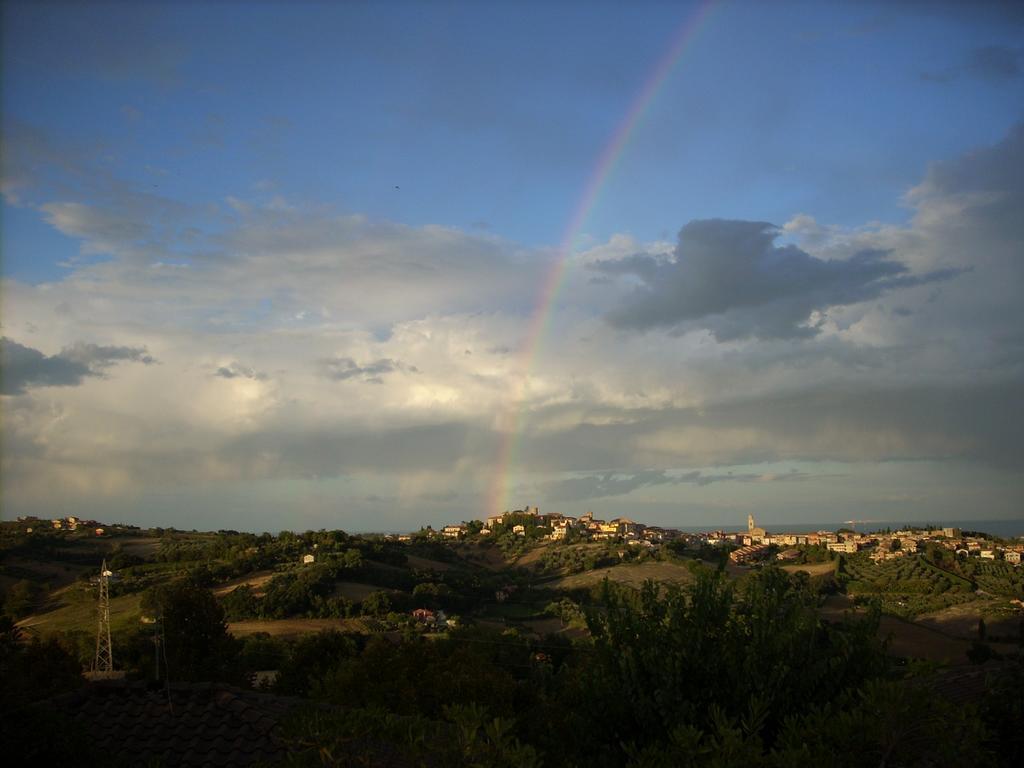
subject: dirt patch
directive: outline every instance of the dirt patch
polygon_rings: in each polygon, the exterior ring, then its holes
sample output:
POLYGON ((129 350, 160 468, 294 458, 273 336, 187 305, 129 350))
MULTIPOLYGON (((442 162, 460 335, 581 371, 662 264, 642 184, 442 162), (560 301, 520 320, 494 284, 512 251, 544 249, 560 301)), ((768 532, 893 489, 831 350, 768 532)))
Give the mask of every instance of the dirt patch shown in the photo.
POLYGON ((521 568, 535 569, 539 567, 541 559, 548 553, 550 544, 545 543, 531 549, 515 560, 514 565, 521 568))
POLYGON ((786 565, 782 566, 782 570, 792 573, 803 571, 807 573, 811 576, 815 576, 827 574, 834 572, 835 564, 831 562, 825 562, 821 563, 797 564, 786 565))
POLYGON ((222 597, 241 586, 250 586, 256 591, 272 579, 275 574, 272 570, 262 570, 260 571, 255 571, 245 576, 234 579, 217 586, 212 590, 214 595, 218 597, 222 597))
MULTIPOLYGON (((933 626, 883 615, 880 620, 879 637, 889 639, 888 651, 890 655, 929 660, 941 663, 958 664, 970 663, 966 653, 971 647, 971 641, 965 638, 952 636, 933 626)), ((821 612, 822 618, 839 621, 847 611, 859 613, 847 595, 832 595, 827 598, 821 612)), ((1015 646, 1008 644, 992 643, 993 649, 1000 653, 1012 653, 1015 646)))
POLYGON ((1015 615, 1007 615, 996 617, 991 616, 994 609, 1003 609, 1003 613, 1009 613, 1012 607, 1008 601, 980 601, 954 606, 917 617, 916 623, 935 629, 949 635, 970 640, 978 639, 979 620, 984 619, 988 637, 1011 637, 1016 636, 1024 611, 1014 611, 1015 615))
POLYGON ((327 630, 334 630, 350 633, 368 634, 369 630, 364 622, 360 619, 282 619, 280 620, 251 620, 228 623, 228 631, 236 637, 243 637, 259 633, 264 633, 277 637, 296 637, 308 634, 318 633, 327 630))

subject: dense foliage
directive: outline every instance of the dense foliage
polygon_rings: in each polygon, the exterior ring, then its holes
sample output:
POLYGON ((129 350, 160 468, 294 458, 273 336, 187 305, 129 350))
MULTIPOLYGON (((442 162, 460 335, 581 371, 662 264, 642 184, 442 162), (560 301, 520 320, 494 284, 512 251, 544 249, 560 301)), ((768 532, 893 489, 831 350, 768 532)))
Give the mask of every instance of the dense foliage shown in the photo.
POLYGON ((285 664, 277 689, 311 696, 343 708, 300 716, 290 726, 294 746, 313 748, 292 758, 297 765, 351 765, 355 755, 371 764, 384 753, 416 764, 441 765, 488 756, 482 765, 688 766, 896 765, 913 766, 998 764, 1019 737, 1010 723, 1020 710, 1021 690, 1003 691, 996 707, 980 712, 972 707, 955 707, 932 693, 924 679, 907 679, 889 666, 876 636, 878 611, 852 622, 833 625, 820 622, 814 609, 814 594, 806 582, 770 568, 737 586, 706 569, 691 588, 662 590, 649 583, 639 594, 605 583, 603 603, 588 612, 592 639, 574 643, 530 640, 511 634, 459 631, 434 641, 413 637, 397 644, 378 637, 368 642, 328 635, 296 645, 293 662, 285 664))

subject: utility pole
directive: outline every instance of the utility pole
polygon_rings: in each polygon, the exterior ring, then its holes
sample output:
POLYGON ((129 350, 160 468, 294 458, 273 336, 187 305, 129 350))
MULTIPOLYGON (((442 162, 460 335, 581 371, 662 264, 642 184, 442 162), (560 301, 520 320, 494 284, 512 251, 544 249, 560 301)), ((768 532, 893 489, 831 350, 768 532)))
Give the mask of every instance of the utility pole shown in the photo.
POLYGON ((107 568, 105 558, 102 564, 99 581, 98 626, 95 657, 92 672, 100 674, 113 673, 113 661, 112 644, 110 628, 109 577, 113 574, 107 568))

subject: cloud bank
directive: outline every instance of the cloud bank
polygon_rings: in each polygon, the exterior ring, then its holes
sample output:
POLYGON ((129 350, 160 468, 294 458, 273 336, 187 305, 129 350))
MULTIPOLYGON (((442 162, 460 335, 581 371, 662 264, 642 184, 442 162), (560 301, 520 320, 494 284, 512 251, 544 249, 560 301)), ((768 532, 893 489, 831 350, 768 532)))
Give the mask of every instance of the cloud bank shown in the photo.
POLYGON ((78 386, 87 377, 102 377, 106 369, 119 362, 129 361, 150 365, 157 361, 143 348, 104 346, 79 342, 67 347, 56 355, 48 356, 37 350, 4 337, 0 341, 0 394, 11 395, 24 394, 29 388, 78 386))
POLYGON ((79 243, 84 257, 60 280, 36 285, 4 280, 2 371, 5 506, 13 513, 43 512, 66 501, 135 515, 188 492, 188 503, 237 527, 295 527, 274 521, 279 509, 317 524, 380 528, 382 499, 388 499, 395 526, 481 515, 485 509, 512 397, 519 426, 513 484, 538 503, 570 512, 604 504, 623 513, 653 497, 666 523, 681 499, 737 513, 749 488, 778 507, 867 503, 856 478, 899 465, 920 513, 981 502, 996 515, 1019 509, 1024 421, 1024 310, 1018 296, 1024 281, 1024 127, 992 145, 932 166, 905 198, 911 218, 903 225, 833 226, 800 211, 779 227, 760 221, 705 219, 685 222, 675 243, 640 243, 623 234, 572 257, 561 304, 553 308, 542 353, 525 373, 518 355, 551 252, 453 228, 409 226, 253 194, 205 211, 87 172, 88 158, 55 154, 25 141, 4 150, 32 154, 8 159, 19 172, 17 199, 79 243))
POLYGON ((866 249, 844 259, 820 260, 792 245, 775 246, 781 229, 765 222, 715 220, 690 221, 680 232, 672 259, 642 254, 612 261, 596 261, 590 268, 605 274, 633 276, 640 283, 608 318, 615 327, 640 330, 662 327, 684 331, 695 328, 707 329, 720 341, 748 338, 805 338, 819 334, 829 308, 866 302, 894 290, 946 280, 958 274, 955 269, 938 270, 915 276, 889 252, 866 249))

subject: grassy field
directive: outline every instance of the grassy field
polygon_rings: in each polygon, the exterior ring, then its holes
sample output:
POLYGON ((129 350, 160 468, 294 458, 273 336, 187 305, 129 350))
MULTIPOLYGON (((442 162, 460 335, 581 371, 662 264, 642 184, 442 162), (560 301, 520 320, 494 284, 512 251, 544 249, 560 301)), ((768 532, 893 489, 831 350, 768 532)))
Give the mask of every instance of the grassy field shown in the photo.
POLYGON ((481 545, 472 543, 468 544, 457 545, 456 552, 468 562, 491 571, 501 571, 508 567, 508 563, 500 550, 495 546, 481 545))
POLYGON ((335 630, 350 633, 368 634, 371 630, 363 619, 313 619, 298 618, 294 619, 266 620, 252 620, 233 622, 228 623, 228 631, 236 637, 242 637, 259 633, 264 633, 277 637, 298 637, 305 634, 316 633, 326 630, 335 630))
POLYGON ((566 576, 544 583, 546 588, 568 590, 591 587, 607 578, 612 581, 639 588, 648 579, 660 582, 681 584, 690 583, 694 578, 688 567, 677 563, 659 562, 652 562, 637 564, 624 564, 566 576))
MULTIPOLYGON (((73 585, 53 594, 54 609, 30 616, 18 622, 18 626, 32 633, 43 635, 53 632, 79 630, 95 633, 97 624, 97 598, 95 590, 85 590, 81 585, 73 585)), ((140 606, 141 594, 130 594, 110 599, 111 627, 113 631, 137 627, 141 613, 140 606)))
MULTIPOLYGON (((542 558, 548 553, 549 549, 553 545, 547 542, 544 542, 537 546, 531 549, 519 557, 514 562, 514 566, 532 569, 540 568, 542 558)), ((566 549, 570 549, 578 548, 574 546, 566 549)))
POLYGON ((506 602, 489 604, 485 607, 484 614, 485 618, 497 618, 512 621, 523 621, 543 615, 544 606, 538 603, 528 603, 506 602))
POLYGON ((407 565, 411 568, 427 571, 436 571, 440 572, 452 570, 453 564, 414 555, 407 555, 407 565))
POLYGON ((380 591, 385 588, 379 586, 354 582, 341 581, 335 584, 334 594, 356 602, 360 602, 366 598, 371 593, 380 591))

